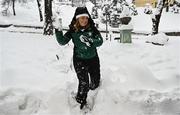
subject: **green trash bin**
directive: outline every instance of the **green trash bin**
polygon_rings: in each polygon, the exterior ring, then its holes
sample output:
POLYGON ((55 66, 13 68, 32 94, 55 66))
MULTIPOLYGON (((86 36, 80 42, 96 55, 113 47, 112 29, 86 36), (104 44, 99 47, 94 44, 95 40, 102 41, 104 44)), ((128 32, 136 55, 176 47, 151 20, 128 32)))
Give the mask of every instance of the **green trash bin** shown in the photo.
POLYGON ((132 29, 133 31, 132 25, 121 25, 120 28, 120 43, 132 43, 132 39, 131 35, 132 29))

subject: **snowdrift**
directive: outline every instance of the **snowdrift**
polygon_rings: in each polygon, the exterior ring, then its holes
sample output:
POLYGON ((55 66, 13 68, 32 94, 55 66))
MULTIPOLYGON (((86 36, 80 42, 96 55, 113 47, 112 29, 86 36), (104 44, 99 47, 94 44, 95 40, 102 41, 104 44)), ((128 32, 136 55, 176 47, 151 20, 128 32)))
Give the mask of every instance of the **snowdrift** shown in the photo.
MULTIPOLYGON (((133 39, 133 44, 121 44, 116 41, 104 41, 104 44, 98 49, 101 65, 101 72, 102 82, 97 95, 95 98, 95 105, 93 110, 87 114, 92 115, 171 115, 179 115, 180 111, 179 107, 180 105, 180 90, 179 85, 180 81, 179 66, 179 37, 170 37, 169 43, 162 47, 157 46, 145 43, 146 39, 133 39)), ((0 115, 80 115, 81 111, 77 108, 71 109, 69 103, 68 104, 70 92, 77 90, 77 81, 75 73, 72 66, 73 65, 71 59, 73 46, 71 42, 65 46, 59 46, 53 36, 47 37, 36 34, 24 34, 18 33, 0 32, 1 53, 2 55, 0 58, 2 64, 0 72, 2 76, 0 76, 1 83, 0 88, 0 115), (60 56, 58 61, 56 55, 60 56)), ((89 92, 89 98, 91 98, 93 92, 89 92)))

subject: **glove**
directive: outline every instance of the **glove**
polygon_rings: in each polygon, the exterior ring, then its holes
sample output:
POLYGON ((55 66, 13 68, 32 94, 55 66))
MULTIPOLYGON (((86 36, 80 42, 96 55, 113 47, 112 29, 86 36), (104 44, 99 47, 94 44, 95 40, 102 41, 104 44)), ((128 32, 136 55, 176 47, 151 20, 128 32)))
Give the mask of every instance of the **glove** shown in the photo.
POLYGON ((83 44, 84 42, 88 47, 92 47, 91 46, 93 42, 92 38, 82 35, 80 36, 80 40, 83 44))
POLYGON ((61 17, 57 16, 58 17, 54 17, 53 20, 53 26, 54 28, 60 30, 58 31, 62 31, 62 21, 61 17))

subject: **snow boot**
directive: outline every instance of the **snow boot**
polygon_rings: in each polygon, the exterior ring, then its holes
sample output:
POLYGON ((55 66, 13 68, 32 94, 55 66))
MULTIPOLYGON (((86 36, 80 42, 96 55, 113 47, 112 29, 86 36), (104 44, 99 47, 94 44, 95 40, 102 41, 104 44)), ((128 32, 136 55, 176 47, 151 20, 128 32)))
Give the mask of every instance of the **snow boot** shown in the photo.
POLYGON ((80 109, 84 109, 83 108, 87 103, 85 99, 80 98, 76 96, 76 100, 80 105, 80 109))

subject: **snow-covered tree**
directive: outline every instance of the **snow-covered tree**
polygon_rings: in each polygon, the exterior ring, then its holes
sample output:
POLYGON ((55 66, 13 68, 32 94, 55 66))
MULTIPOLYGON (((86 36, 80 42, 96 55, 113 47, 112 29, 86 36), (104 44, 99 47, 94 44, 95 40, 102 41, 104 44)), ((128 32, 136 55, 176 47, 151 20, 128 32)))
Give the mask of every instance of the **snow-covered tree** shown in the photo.
MULTIPOLYGON (((162 14, 163 8, 167 7, 167 6, 171 4, 167 3, 170 1, 166 0, 161 0, 157 3, 159 4, 157 5, 155 13, 152 15, 152 21, 153 25, 152 30, 152 35, 159 33, 158 32, 159 25, 161 16, 162 14)), ((170 5, 176 5, 180 7, 180 0, 174 0, 174 2, 170 5)))
POLYGON ((152 33, 153 35, 158 33, 158 31, 160 20, 162 13, 163 9, 165 6, 165 4, 166 0, 160 0, 156 8, 156 10, 154 14, 152 16, 152 24, 153 22, 152 33))
POLYGON ((1 5, 3 6, 1 7, 5 7, 7 8, 4 10, 8 10, 10 5, 11 7, 12 5, 13 14, 15 17, 16 13, 15 8, 15 4, 16 2, 23 3, 27 3, 27 0, 2 0, 1 5))
POLYGON ((5 10, 8 10, 9 6, 11 6, 12 4, 13 15, 16 15, 15 8, 15 1, 17 0, 3 0, 1 3, 2 7, 6 7, 7 9, 5 10))
POLYGON ((44 2, 45 10, 44 19, 45 17, 44 28, 44 35, 52 35, 53 34, 53 30, 52 17, 52 0, 45 0, 44 2))

